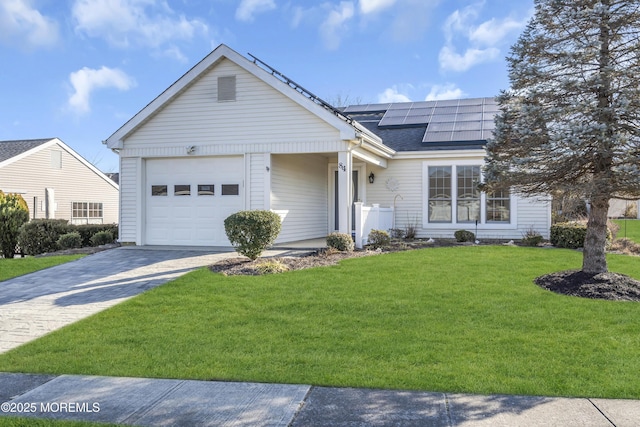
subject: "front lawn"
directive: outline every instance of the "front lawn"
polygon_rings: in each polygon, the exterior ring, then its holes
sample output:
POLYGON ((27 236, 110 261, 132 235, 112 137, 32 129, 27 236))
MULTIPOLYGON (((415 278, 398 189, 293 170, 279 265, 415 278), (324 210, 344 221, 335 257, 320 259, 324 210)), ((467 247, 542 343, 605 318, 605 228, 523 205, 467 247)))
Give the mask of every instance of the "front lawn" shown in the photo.
POLYGON ((625 237, 639 244, 640 244, 640 220, 629 219, 627 220, 614 220, 615 223, 618 224, 620 228, 617 234, 617 238, 623 238, 625 237))
MULTIPOLYGON (((640 399, 640 303, 591 300, 558 295, 541 289, 531 282, 537 275, 581 266, 581 253, 569 250, 496 246, 471 246, 426 249, 346 260, 339 265, 268 276, 224 276, 201 269, 101 313, 0 356, 0 371, 171 378, 211 379, 456 392, 580 396, 640 399)), ((634 256, 610 255, 610 269, 640 279, 640 264, 634 256)))
POLYGON ((56 256, 40 257, 36 258, 32 257, 7 259, 0 258, 0 281, 6 280, 12 278, 47 268, 74 260, 80 258, 85 255, 64 255, 60 256, 56 256))

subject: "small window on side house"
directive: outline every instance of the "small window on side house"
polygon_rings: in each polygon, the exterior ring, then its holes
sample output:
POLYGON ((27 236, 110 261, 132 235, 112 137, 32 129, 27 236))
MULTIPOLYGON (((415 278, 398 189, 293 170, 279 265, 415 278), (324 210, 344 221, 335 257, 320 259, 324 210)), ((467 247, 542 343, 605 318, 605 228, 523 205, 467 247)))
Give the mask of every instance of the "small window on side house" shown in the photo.
POLYGON ((236 101, 236 76, 222 76, 218 77, 217 84, 218 82, 217 99, 219 102, 224 101, 236 101))

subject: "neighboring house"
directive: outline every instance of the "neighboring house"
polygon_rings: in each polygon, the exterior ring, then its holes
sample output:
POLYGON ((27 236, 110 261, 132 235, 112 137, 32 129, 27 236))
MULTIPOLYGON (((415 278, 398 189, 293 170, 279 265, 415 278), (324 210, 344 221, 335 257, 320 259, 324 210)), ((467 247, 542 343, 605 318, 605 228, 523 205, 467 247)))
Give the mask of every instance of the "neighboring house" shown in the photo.
POLYGON ((625 216, 625 213, 635 214, 636 218, 640 220, 640 200, 632 200, 614 199, 610 199, 610 206, 608 212, 608 216, 611 218, 620 218, 625 216))
POLYGON ((22 195, 29 208, 31 218, 65 219, 74 224, 117 223, 119 207, 119 189, 117 185, 58 138, 0 141, 0 190, 6 193, 17 193, 22 195))
POLYGON ((338 111, 261 61, 251 61, 222 44, 104 141, 108 147, 119 153, 121 195, 120 240, 141 245, 187 245, 228 246, 222 222, 228 215, 239 210, 270 209, 280 214, 284 221, 277 242, 282 243, 323 237, 335 230, 366 238, 369 229, 416 226, 418 237, 452 237, 457 229, 477 230, 478 238, 520 239, 531 228, 548 238, 551 216, 549 199, 522 198, 513 193, 486 194, 476 191, 485 154, 483 146, 490 136, 497 107, 494 98, 354 106, 338 111))

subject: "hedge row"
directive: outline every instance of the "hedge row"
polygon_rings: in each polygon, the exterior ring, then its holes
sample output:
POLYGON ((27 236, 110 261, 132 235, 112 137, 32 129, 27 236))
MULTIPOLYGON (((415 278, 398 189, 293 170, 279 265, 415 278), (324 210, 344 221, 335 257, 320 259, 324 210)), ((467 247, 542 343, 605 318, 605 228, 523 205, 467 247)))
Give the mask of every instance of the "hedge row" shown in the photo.
MULTIPOLYGON (((566 222, 552 225, 550 231, 550 241, 553 246, 563 248, 576 249, 583 248, 586 235, 587 225, 583 222, 566 222)), ((613 239, 613 235, 611 229, 607 228, 607 243, 609 244, 613 239)))
MULTIPOLYGON (((34 255, 51 252, 62 249, 58 242, 61 236, 71 233, 79 233, 81 241, 81 246, 92 246, 96 239, 92 241, 92 237, 97 234, 103 232, 108 232, 112 237, 111 242, 115 241, 118 236, 118 228, 117 224, 86 224, 80 225, 68 224, 68 220, 40 219, 35 219, 21 226, 18 238, 18 244, 23 253, 30 255, 34 255)), ((104 238, 99 240, 104 243, 104 238)))

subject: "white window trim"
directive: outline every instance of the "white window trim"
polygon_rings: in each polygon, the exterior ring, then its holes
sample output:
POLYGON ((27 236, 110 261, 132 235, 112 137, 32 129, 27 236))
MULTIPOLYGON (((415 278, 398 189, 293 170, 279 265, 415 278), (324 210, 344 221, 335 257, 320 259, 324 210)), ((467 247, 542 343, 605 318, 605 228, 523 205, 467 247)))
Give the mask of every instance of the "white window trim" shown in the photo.
MULTIPOLYGON (((472 226, 475 227, 475 222, 457 222, 457 166, 480 166, 482 169, 483 163, 481 160, 455 160, 450 161, 442 160, 435 160, 431 161, 422 161, 422 228, 427 229, 465 229, 472 226), (451 201, 452 211, 452 221, 444 223, 442 222, 429 222, 428 211, 429 205, 429 183, 428 168, 431 166, 448 166, 452 168, 452 197, 451 201)), ((510 222, 486 222, 486 193, 481 191, 480 204, 480 220, 477 227, 482 227, 482 230, 513 230, 518 228, 517 211, 517 197, 510 191, 510 222)), ((485 180, 481 172, 481 181, 485 180)))

